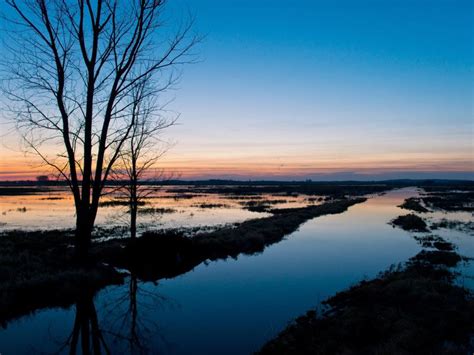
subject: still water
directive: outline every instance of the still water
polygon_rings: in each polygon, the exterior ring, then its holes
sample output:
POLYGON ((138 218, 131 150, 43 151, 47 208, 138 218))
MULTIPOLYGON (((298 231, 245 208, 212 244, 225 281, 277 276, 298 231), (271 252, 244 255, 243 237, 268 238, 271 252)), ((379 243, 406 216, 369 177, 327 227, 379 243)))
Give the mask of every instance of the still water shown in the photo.
MULTIPOLYGON (((309 221, 282 241, 265 249, 261 254, 201 264, 192 271, 172 279, 161 280, 157 283, 136 283, 131 275, 123 286, 111 286, 67 309, 47 309, 9 323, 6 329, 0 331, 0 353, 5 354, 46 353, 68 353, 74 338, 74 329, 80 319, 93 319, 97 316, 96 329, 102 336, 97 338, 97 344, 113 353, 214 354, 248 354, 257 350, 286 326, 292 319, 319 305, 325 298, 364 279, 373 277, 393 264, 404 262, 421 249, 409 233, 393 227, 387 222, 408 211, 396 207, 406 198, 417 194, 416 189, 403 189, 370 198, 367 202, 353 206, 343 214, 319 217, 309 221)), ((461 245, 460 253, 474 257, 474 237, 460 232, 452 234, 446 230, 440 230, 441 235, 461 245)), ((465 278, 472 276, 472 269, 466 266, 463 270, 465 278)), ((434 219, 451 216, 432 214, 428 217, 434 219)), ((453 219, 469 218, 472 216, 460 214, 453 219)), ((77 348, 80 352, 80 339, 77 348)))
MULTIPOLYGON (((173 187, 159 189, 142 200, 144 205, 139 208, 138 223, 138 235, 141 231, 156 228, 164 228, 214 226, 231 223, 236 223, 249 219, 267 216, 267 213, 253 212, 245 209, 245 204, 254 201, 266 200, 270 202, 272 208, 282 208, 301 207, 311 204, 318 204, 314 200, 318 197, 301 195, 297 196, 275 195, 262 194, 258 196, 232 196, 221 194, 209 194, 197 192, 190 187, 182 186, 176 187, 185 192, 177 193, 173 192, 173 187), (149 211, 157 208, 157 213, 139 213, 149 211)), ((74 228, 75 212, 72 194, 64 187, 48 187, 49 191, 35 194, 7 196, 0 196, 0 231, 5 231, 19 229, 26 230, 74 228)), ((101 228, 110 228, 127 225, 129 216, 127 206, 115 205, 109 202, 126 202, 125 197, 109 189, 100 202, 108 204, 99 208, 96 225, 101 228)))

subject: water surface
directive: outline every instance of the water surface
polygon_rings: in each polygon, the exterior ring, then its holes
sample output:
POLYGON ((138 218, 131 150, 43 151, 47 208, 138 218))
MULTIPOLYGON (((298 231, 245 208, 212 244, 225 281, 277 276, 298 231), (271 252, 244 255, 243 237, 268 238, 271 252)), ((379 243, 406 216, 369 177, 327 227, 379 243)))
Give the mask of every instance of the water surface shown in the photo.
MULTIPOLYGON (((232 223, 237 223, 249 219, 268 216, 268 213, 254 212, 245 209, 244 204, 256 198, 273 201, 271 206, 275 208, 300 207, 308 205, 308 196, 304 195, 294 196, 279 196, 264 194, 257 196, 237 196, 222 194, 210 194, 195 192, 192 187, 178 186, 181 190, 190 192, 180 193, 173 192, 174 187, 159 188, 155 186, 156 190, 141 201, 145 204, 139 210, 158 208, 165 209, 166 213, 138 213, 138 234, 145 230, 167 228, 187 228, 207 226, 215 226, 232 223)), ((25 195, 0 196, 0 231, 15 230, 62 229, 75 228, 75 211, 73 199, 70 191, 64 187, 47 187, 51 191, 25 195)), ((95 226, 102 228, 110 228, 127 225, 129 217, 127 206, 108 205, 99 208, 95 226)), ((100 202, 120 201, 125 202, 125 197, 109 188, 106 195, 102 198, 100 202)), ((319 196, 311 196, 312 200, 319 196)))
MULTIPOLYGON (((372 278, 391 265, 404 262, 421 249, 410 234, 387 223, 406 211, 396 207, 406 198, 417 194, 416 189, 403 189, 370 198, 367 202, 353 206, 346 213, 320 217, 309 221, 282 241, 267 248, 260 254, 202 264, 184 275, 154 283, 138 283, 138 291, 130 293, 134 284, 131 276, 124 285, 108 287, 86 301, 95 307, 104 342, 113 353, 137 353, 141 350, 167 354, 247 354, 257 350, 280 331, 293 319, 314 307, 329 296, 352 285, 365 278, 372 278)), ((78 305, 65 309, 41 310, 32 315, 10 323, 0 334, 1 353, 6 354, 69 352, 67 341, 73 330, 75 318, 85 307, 78 305)), ((462 252, 473 254, 474 246, 467 241, 468 235, 441 231, 455 242, 463 241, 462 252)), ((430 218, 440 218, 434 213, 430 218)))

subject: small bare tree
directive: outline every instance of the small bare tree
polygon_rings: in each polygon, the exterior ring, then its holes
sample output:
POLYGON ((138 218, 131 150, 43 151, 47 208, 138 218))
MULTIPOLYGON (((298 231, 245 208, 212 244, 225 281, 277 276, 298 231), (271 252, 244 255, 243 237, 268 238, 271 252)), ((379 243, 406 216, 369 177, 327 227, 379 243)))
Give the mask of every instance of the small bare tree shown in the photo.
POLYGON ((136 104, 132 93, 146 82, 148 86, 147 96, 154 97, 176 81, 176 66, 193 61, 191 50, 200 39, 192 33, 192 19, 174 29, 163 25, 162 14, 165 8, 165 0, 131 0, 127 1, 109 0, 5 0, 7 5, 8 37, 5 44, 10 54, 3 62, 3 90, 10 102, 9 112, 32 151, 68 183, 74 198, 76 214, 76 251, 81 260, 86 259, 101 196, 114 164, 120 158, 122 149, 137 127, 134 115, 129 115, 129 108, 136 104))
POLYGON ((168 145, 160 137, 162 131, 171 126, 176 122, 177 116, 173 117, 167 117, 164 110, 156 102, 156 98, 149 95, 149 90, 145 81, 142 85, 138 86, 132 95, 133 99, 133 104, 131 108, 131 114, 134 124, 131 130, 130 137, 121 152, 119 161, 113 175, 115 180, 119 182, 125 195, 129 202, 130 226, 130 235, 133 240, 136 236, 138 207, 145 198, 157 190, 156 182, 162 178, 162 172, 156 173, 156 163, 166 151, 168 145), (153 185, 145 184, 148 180, 152 180, 153 185))

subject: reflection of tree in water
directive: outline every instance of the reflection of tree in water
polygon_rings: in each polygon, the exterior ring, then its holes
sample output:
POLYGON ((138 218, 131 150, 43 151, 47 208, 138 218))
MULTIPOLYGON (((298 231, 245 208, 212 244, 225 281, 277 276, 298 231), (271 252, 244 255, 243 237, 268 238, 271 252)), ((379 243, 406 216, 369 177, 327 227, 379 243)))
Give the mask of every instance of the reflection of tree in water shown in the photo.
MULTIPOLYGON (((103 308, 105 328, 104 332, 111 336, 114 343, 114 347, 122 350, 128 353, 149 353, 151 349, 150 339, 161 341, 163 346, 168 346, 166 340, 160 335, 158 323, 153 317, 154 312, 157 308, 162 307, 165 302, 170 302, 166 298, 141 286, 136 276, 132 274, 129 280, 129 286, 127 290, 105 300, 103 308)), ((156 353, 156 348, 152 350, 156 353)))
POLYGON ((71 354, 81 353, 85 354, 118 353, 143 354, 152 352, 157 353, 156 342, 159 341, 164 348, 169 348, 170 344, 160 335, 157 321, 153 319, 153 310, 163 306, 164 302, 168 302, 167 298, 141 287, 136 275, 130 275, 128 288, 120 287, 104 297, 101 301, 100 310, 101 315, 100 325, 98 318, 92 294, 82 296, 76 304, 76 314, 72 333, 58 352, 59 353, 69 348, 71 354), (151 339, 154 343, 152 348, 151 339))
POLYGON ((77 354, 81 349, 83 354, 99 354, 103 352, 110 353, 103 336, 103 333, 100 328, 96 310, 93 300, 93 295, 90 293, 85 293, 79 296, 79 299, 76 304, 76 311, 73 329, 68 339, 59 350, 58 354, 69 348, 70 354, 77 354))

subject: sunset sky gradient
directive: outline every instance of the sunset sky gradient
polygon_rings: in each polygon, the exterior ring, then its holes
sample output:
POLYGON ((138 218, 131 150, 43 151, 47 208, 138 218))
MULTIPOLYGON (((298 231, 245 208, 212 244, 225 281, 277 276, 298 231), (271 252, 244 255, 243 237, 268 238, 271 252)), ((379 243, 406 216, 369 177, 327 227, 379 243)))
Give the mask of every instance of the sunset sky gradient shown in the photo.
MULTIPOLYGON (((366 179, 407 177, 474 178, 473 114, 474 50, 474 10, 472 1, 440 0, 279 1, 261 0, 169 0, 169 19, 189 11, 196 16, 196 31, 207 36, 199 48, 200 62, 184 68, 179 88, 168 95, 175 98, 168 108, 181 113, 178 125, 166 131, 164 138, 175 143, 160 164, 167 171, 186 179, 219 178, 262 179, 366 179)), ((21 153, 18 138, 1 116, 0 180, 28 179, 45 170, 31 157, 21 153)))

